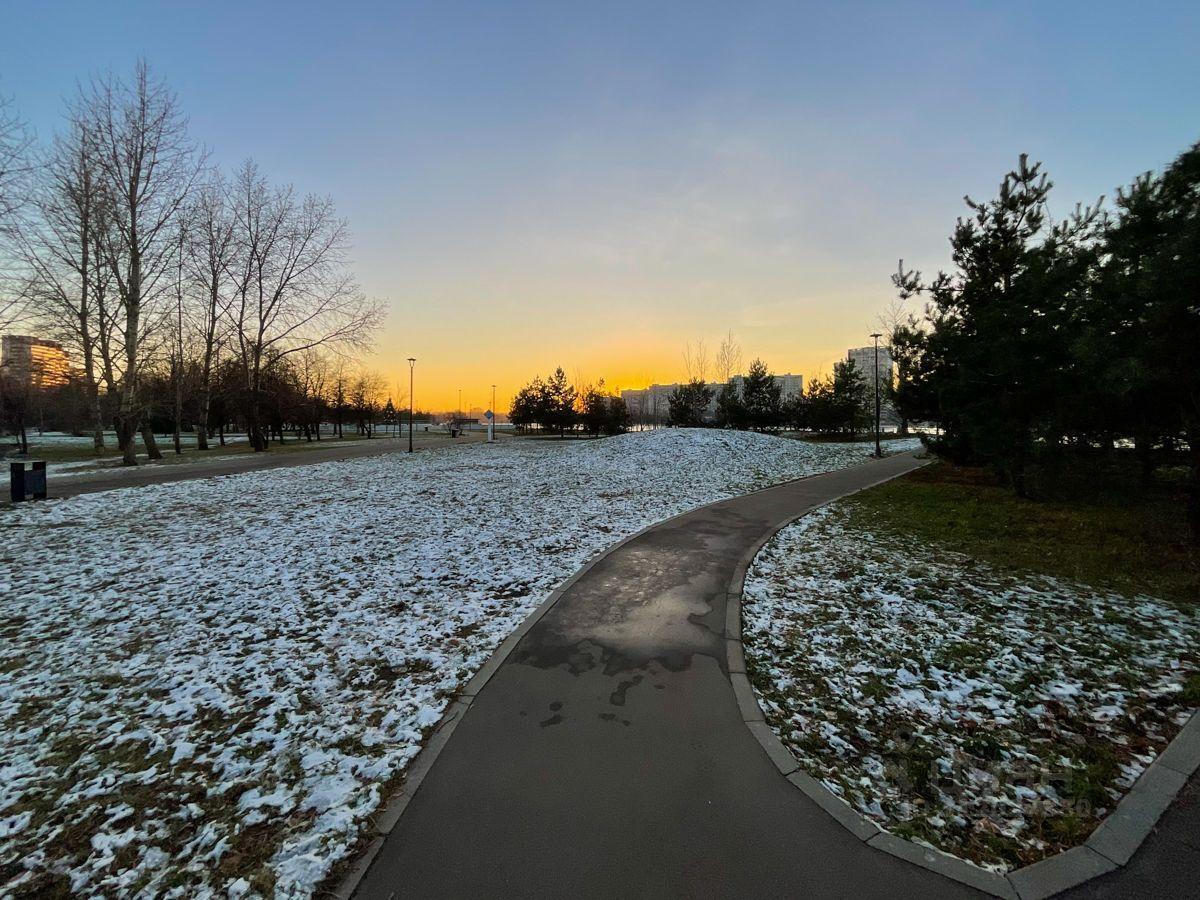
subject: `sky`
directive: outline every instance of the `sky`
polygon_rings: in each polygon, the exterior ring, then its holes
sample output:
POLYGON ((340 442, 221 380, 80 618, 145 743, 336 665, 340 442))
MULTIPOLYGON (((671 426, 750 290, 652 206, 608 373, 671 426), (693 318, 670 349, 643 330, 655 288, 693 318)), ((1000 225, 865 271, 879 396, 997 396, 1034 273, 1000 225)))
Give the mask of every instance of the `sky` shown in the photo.
POLYGON ((177 92, 195 136, 227 170, 252 157, 272 180, 333 198, 351 224, 355 270, 365 291, 387 302, 388 319, 365 363, 397 385, 416 356, 416 405, 448 410, 488 406, 493 383, 501 411, 519 385, 560 365, 572 376, 618 389, 681 379, 684 343, 703 340, 712 350, 727 332, 777 372, 826 373, 848 347, 864 345, 894 294, 889 279, 900 258, 929 274, 948 264, 948 236, 967 194, 987 199, 1022 151, 1043 162, 1055 183, 1050 210, 1060 215, 1168 162, 1200 135, 1200 3, 1113 2, 995 3, 394 3, 377 2, 35 3, 0 0, 0 87, 44 140, 61 126, 64 99, 93 74, 129 72, 139 55, 177 92))

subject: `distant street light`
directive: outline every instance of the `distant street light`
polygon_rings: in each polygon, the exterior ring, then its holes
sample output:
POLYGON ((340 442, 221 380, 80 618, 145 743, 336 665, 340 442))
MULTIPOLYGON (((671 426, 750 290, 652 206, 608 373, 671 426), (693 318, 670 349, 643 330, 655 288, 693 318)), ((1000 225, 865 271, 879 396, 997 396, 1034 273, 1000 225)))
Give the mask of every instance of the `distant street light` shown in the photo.
POLYGON ((408 453, 413 452, 413 429, 414 425, 413 418, 414 403, 413 398, 413 372, 416 360, 415 358, 407 358, 410 365, 410 397, 409 438, 408 453))
POLYGON ((881 413, 879 383, 879 339, 882 333, 873 333, 870 335, 874 340, 874 387, 875 409, 875 457, 882 458, 880 431, 880 423, 881 413))
POLYGON ((488 441, 494 441, 495 437, 496 409, 496 385, 492 384, 492 390, 491 417, 488 424, 489 428, 488 441))

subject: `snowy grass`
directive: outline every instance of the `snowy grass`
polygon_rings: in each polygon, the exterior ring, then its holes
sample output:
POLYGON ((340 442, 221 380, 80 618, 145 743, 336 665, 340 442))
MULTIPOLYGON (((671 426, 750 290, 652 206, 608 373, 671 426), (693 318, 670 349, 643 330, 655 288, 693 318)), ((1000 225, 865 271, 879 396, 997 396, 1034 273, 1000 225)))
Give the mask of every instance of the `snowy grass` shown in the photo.
POLYGON ((81 496, 5 511, 0 617, 0 894, 70 892, 130 896, 307 896, 355 846, 365 826, 458 689, 533 608, 587 559, 642 526, 709 501, 864 460, 870 445, 818 445, 748 434, 672 430, 585 442, 519 441, 373 458, 81 496))
POLYGON ((1200 613, 1143 596, 1126 597, 1031 573, 1003 571, 893 533, 873 533, 845 501, 806 517, 778 534, 757 557, 746 580, 744 606, 747 665, 769 722, 809 773, 881 827, 1002 872, 1082 842, 1174 734, 1200 700, 1200 613))

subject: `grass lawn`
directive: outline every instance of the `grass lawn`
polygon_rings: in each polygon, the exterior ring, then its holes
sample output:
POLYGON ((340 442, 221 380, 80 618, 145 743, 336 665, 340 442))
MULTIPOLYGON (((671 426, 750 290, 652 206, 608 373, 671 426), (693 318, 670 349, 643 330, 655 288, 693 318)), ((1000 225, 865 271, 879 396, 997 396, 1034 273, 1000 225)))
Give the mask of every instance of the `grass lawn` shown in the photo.
POLYGON ((1144 488, 1127 459, 1118 455, 1058 474, 1038 500, 1020 499, 985 472, 938 463, 815 511, 782 531, 761 550, 747 575, 742 605, 747 671, 769 724, 805 769, 853 807, 891 833, 927 843, 998 872, 1031 863, 1083 842, 1200 704, 1200 551, 1188 541, 1179 469, 1164 469, 1144 488))
POLYGON ((910 535, 922 542, 935 544, 993 565, 1047 574, 1126 594, 1142 593, 1193 606, 1200 600, 1200 548, 1189 542, 1181 494, 1182 474, 1177 470, 1163 470, 1149 489, 1139 489, 1124 471, 1102 473, 1099 478, 1083 472, 1065 473, 1052 499, 1023 500, 995 482, 989 472, 937 463, 847 500, 853 520, 863 527, 910 535))

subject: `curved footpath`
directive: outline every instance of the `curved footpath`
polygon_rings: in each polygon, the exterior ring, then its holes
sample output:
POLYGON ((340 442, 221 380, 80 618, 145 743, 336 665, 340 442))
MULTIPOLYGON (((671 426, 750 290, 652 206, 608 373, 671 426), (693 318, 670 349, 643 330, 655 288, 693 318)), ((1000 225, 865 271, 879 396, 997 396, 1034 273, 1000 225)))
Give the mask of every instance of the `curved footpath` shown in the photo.
MULTIPOLYGON (((737 635, 741 579, 754 552, 777 528, 819 505, 913 470, 923 462, 904 454, 778 486, 701 508, 647 529, 600 557, 562 588, 505 644, 465 690, 408 774, 403 792, 374 823, 381 833, 341 886, 360 898, 514 897, 816 897, 879 898, 980 896, 968 887, 867 845, 786 780, 745 723, 734 691, 749 691, 743 675, 730 675, 729 659, 740 660, 740 642, 726 639, 727 614, 737 635)), ((1193 836, 1192 845, 1152 835, 1128 867, 1084 886, 1084 896, 1184 895, 1200 876, 1197 817, 1185 809, 1177 832, 1193 836)), ((1163 824, 1186 804, 1186 791, 1163 824)))

